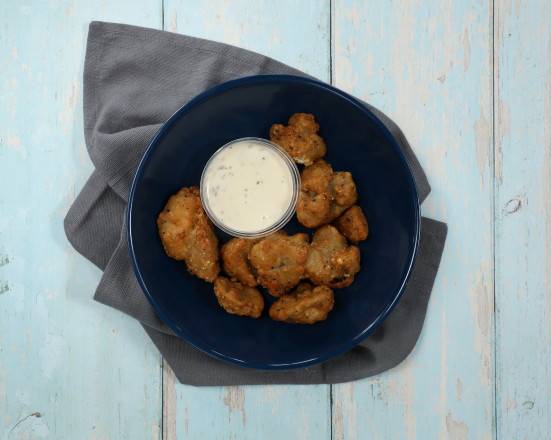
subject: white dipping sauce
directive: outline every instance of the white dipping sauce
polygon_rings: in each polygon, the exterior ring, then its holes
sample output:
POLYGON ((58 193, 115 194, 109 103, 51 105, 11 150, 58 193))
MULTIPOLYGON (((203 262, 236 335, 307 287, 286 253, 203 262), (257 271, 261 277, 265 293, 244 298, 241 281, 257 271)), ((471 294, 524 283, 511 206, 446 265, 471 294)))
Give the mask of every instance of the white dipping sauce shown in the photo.
POLYGON ((219 223, 232 230, 247 233, 259 232, 269 228, 281 220, 293 202, 296 190, 293 173, 288 161, 274 146, 255 139, 245 139, 231 143, 221 149, 211 158, 203 172, 202 183, 203 204, 215 223, 219 223))

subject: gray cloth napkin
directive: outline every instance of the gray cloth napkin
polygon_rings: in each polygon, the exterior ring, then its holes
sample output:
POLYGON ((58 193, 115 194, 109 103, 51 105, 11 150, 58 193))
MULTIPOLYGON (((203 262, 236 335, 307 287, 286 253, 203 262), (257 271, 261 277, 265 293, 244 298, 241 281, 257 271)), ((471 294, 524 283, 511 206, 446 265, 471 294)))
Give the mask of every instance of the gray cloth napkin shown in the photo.
MULTIPOLYGON (((139 320, 181 382, 194 385, 285 384, 309 384, 346 382, 376 374, 397 365, 412 351, 421 331, 430 295, 444 246, 447 229, 446 224, 423 217, 419 253, 407 287, 398 305, 381 326, 360 345, 338 358, 307 368, 276 372, 246 369, 211 358, 177 337, 157 316, 139 286, 132 269, 127 243, 124 217, 131 181, 140 159, 151 138, 164 122, 183 104, 201 92, 219 83, 240 77, 258 74, 305 74, 260 54, 227 45, 157 30, 119 24, 91 22, 89 30, 84 71, 84 127, 86 144, 95 169, 71 207, 65 219, 65 231, 70 242, 77 251, 104 271, 94 298, 139 320)), ((413 152, 399 128, 384 114, 370 106, 399 140, 413 172, 421 200, 425 199, 430 190, 426 177, 413 152)))

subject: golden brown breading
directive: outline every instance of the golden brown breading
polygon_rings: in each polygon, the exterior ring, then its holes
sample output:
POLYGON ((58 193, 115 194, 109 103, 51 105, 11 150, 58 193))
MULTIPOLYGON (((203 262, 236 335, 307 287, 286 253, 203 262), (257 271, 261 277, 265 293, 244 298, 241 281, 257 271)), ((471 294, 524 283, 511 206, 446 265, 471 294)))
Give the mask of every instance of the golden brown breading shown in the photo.
POLYGON ((301 283, 293 293, 283 296, 273 303, 269 310, 269 315, 273 320, 291 323, 310 324, 325 320, 332 309, 334 304, 334 298, 333 291, 327 286, 313 286, 308 283, 301 283))
POLYGON ((210 222, 202 208, 198 187, 185 187, 170 197, 162 212, 158 215, 157 222, 159 234, 165 251, 169 257, 185 261, 189 272, 202 279, 212 283, 219 273, 218 254, 218 242, 210 222))
POLYGON ((330 225, 325 225, 318 229, 315 233, 313 237, 306 265, 306 275, 314 284, 321 285, 326 285, 335 288, 343 288, 348 286, 353 282, 355 274, 359 272, 360 268, 360 254, 359 250, 356 246, 348 245, 344 236, 340 234, 336 228, 330 225))
POLYGON ((345 210, 356 202, 357 198, 357 191, 351 173, 347 172, 333 172, 331 165, 323 160, 319 160, 304 169, 301 174, 301 190, 297 206, 297 218, 300 223, 307 227, 314 228, 329 223, 342 214, 345 210))
POLYGON ((328 222, 330 215, 332 202, 332 198, 329 190, 333 172, 331 166, 323 160, 319 160, 312 165, 305 167, 301 174, 301 191, 297 206, 297 218, 300 223, 307 227, 314 227, 328 222))
POLYGON ((226 311, 231 314, 256 318, 260 317, 264 306, 264 300, 261 294, 256 288, 245 286, 238 282, 234 282, 225 277, 221 276, 214 281, 214 292, 221 307, 226 311))
POLYGON ((270 129, 270 139, 275 143, 281 146, 297 163, 309 165, 326 154, 326 146, 324 141, 317 133, 319 130, 319 125, 317 124, 313 115, 305 113, 295 113, 289 118, 287 127, 281 124, 273 124, 270 129))
POLYGON ((221 251, 221 256, 223 263, 224 270, 231 278, 236 280, 249 287, 254 287, 258 284, 252 267, 248 259, 250 250, 254 244, 258 243, 258 240, 239 238, 233 238, 222 246, 221 251))
POLYGON ((280 296, 298 284, 304 275, 306 261, 308 257, 309 240, 307 234, 296 234, 290 237, 284 231, 279 231, 263 239, 253 246, 249 254, 249 259, 253 267, 257 274, 259 284, 268 289, 269 293, 274 296, 280 296))
POLYGON ((331 191, 333 196, 332 217, 335 218, 342 214, 345 210, 356 202, 358 198, 355 183, 350 172, 335 172, 332 177, 331 186, 331 191))
POLYGON ((341 234, 342 234, 350 241, 354 243, 365 240, 368 236, 369 230, 367 220, 362 210, 358 205, 354 205, 346 211, 336 220, 334 224, 341 234))

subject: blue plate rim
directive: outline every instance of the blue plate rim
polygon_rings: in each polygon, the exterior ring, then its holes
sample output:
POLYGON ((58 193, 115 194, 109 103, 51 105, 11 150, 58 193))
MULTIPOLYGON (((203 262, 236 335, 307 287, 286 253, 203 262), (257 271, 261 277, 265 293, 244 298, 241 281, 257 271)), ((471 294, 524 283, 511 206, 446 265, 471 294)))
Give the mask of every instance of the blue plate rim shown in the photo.
POLYGON ((140 287, 162 321, 180 337, 197 349, 211 356, 226 362, 248 368, 264 370, 287 370, 305 367, 320 363, 347 352, 362 341, 382 323, 400 300, 411 274, 417 256, 419 245, 421 224, 420 203, 417 189, 411 167, 404 154, 394 137, 382 122, 364 103, 343 91, 323 82, 303 76, 275 74, 255 75, 238 78, 214 86, 201 93, 179 108, 159 129, 150 142, 141 159, 132 181, 126 213, 127 231, 127 238, 132 265, 140 287), (393 301, 381 311, 375 320, 362 331, 338 348, 326 352, 310 359, 285 363, 258 363, 236 358, 201 345, 196 339, 167 316, 148 289, 143 279, 135 254, 132 233, 132 215, 135 192, 151 155, 155 150, 161 140, 180 117, 192 110, 195 106, 216 94, 242 85, 273 81, 293 83, 305 83, 322 88, 348 101, 369 117, 381 130, 386 140, 392 145, 409 172, 408 179, 409 186, 413 194, 413 201, 415 212, 415 233, 412 253, 401 284, 395 293, 393 301))

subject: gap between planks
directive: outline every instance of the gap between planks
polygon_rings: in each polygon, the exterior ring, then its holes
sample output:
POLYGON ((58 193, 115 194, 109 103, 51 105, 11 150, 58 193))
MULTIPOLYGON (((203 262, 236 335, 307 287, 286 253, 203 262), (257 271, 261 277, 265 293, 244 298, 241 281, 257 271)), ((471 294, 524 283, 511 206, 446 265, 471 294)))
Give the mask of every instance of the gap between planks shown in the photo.
POLYGON ((496 242, 497 244, 496 222, 498 205, 497 198, 497 187, 496 158, 498 153, 496 150, 496 101, 497 97, 496 88, 497 83, 496 78, 496 70, 499 66, 495 47, 496 37, 496 19, 497 13, 496 4, 496 0, 491 0, 490 3, 491 26, 490 33, 492 39, 491 44, 491 55, 490 59, 492 75, 491 90, 492 130, 491 143, 492 141, 491 174, 493 176, 492 189, 492 209, 493 213, 492 220, 492 242, 493 280, 493 376, 494 384, 492 400, 494 408, 492 424, 493 434, 493 438, 497 440, 498 436, 497 415, 497 395, 498 391, 497 382, 498 362, 497 358, 498 354, 497 345, 497 318, 496 267, 496 242))

